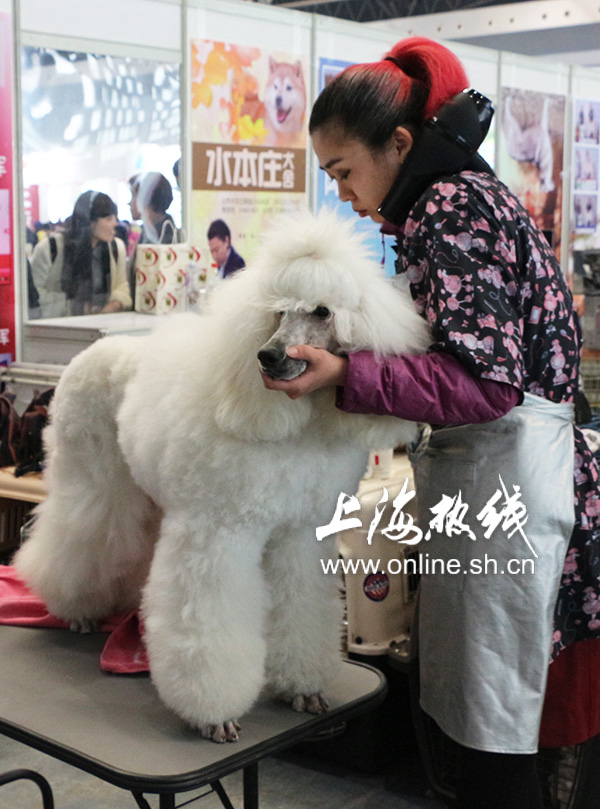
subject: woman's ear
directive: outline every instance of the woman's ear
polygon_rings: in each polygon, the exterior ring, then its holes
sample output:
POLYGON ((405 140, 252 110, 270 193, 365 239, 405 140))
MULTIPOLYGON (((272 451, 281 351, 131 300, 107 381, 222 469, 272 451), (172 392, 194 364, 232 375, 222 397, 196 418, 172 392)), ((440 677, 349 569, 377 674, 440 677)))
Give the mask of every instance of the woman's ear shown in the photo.
POLYGON ((396 151, 402 163, 405 160, 414 143, 414 140, 412 135, 406 127, 397 126, 392 135, 396 151))

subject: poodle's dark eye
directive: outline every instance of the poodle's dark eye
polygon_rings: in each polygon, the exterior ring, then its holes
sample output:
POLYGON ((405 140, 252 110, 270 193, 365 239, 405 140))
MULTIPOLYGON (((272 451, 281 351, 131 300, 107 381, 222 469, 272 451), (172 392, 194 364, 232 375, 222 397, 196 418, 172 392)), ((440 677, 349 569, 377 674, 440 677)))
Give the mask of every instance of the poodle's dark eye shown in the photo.
POLYGON ((330 315, 330 311, 327 307, 319 305, 313 310, 312 314, 318 318, 325 319, 330 315))

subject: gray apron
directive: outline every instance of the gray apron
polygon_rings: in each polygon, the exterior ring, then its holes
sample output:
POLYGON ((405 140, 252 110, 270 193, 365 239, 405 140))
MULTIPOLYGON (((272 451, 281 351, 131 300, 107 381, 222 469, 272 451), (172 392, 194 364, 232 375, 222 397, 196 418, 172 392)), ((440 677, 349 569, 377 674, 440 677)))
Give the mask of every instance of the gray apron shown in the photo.
POLYGON ((536 753, 551 647, 554 609, 567 548, 574 524, 574 472, 573 405, 557 404, 526 393, 523 403, 495 422, 445 428, 425 434, 411 457, 415 470, 419 526, 432 534, 418 545, 424 570, 435 568, 421 578, 418 614, 418 653, 420 662, 421 706, 455 742, 488 752, 536 753), (464 509, 455 508, 452 519, 444 518, 459 492, 464 509), (505 504, 514 496, 516 518, 511 521, 505 504))

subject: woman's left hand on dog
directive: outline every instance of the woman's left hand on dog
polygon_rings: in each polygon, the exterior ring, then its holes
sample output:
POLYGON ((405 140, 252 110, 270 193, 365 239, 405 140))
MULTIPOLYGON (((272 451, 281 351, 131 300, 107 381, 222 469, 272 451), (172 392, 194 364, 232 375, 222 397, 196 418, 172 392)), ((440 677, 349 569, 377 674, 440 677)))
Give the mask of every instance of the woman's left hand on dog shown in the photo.
POLYGON ((263 382, 267 389, 284 391, 290 399, 295 399, 321 388, 331 386, 343 386, 346 374, 347 359, 333 354, 326 350, 307 345, 291 346, 287 350, 287 354, 295 359, 305 360, 308 364, 306 370, 300 375, 291 380, 276 380, 261 371, 263 382))

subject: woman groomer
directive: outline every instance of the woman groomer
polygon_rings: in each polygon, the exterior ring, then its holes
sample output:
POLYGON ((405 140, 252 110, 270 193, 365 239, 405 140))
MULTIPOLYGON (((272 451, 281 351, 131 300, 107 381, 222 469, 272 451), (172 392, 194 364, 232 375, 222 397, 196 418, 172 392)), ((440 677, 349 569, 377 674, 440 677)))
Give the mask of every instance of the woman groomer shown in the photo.
MULTIPOLYGON (((415 305, 432 327, 433 343, 427 355, 378 358, 364 351, 343 358, 304 345, 289 351, 309 364, 304 374, 288 383, 264 378, 265 385, 295 398, 323 386, 338 386, 338 407, 349 412, 393 415, 433 425, 415 450, 415 475, 421 528, 430 526, 434 507, 460 500, 469 510, 456 510, 420 549, 432 558, 458 560, 459 571, 425 575, 421 583, 418 636, 422 707, 461 748, 458 799, 461 809, 542 809, 542 800, 536 774, 535 757, 551 647, 555 655, 570 642, 595 635, 592 617, 581 611, 586 587, 598 592, 598 572, 587 565, 588 551, 598 541, 596 481, 599 473, 580 433, 573 428, 573 402, 577 389, 580 337, 570 293, 550 247, 521 204, 479 159, 451 172, 442 170, 412 198, 399 198, 390 209, 389 200, 429 120, 469 84, 462 65, 449 50, 427 39, 402 40, 380 63, 350 66, 332 81, 315 102, 310 121, 311 139, 321 167, 338 183, 340 198, 398 236, 397 271, 407 278, 415 305), (560 582, 566 553, 578 574, 560 582), (495 560, 477 575, 473 563, 495 560), (580 614, 573 621, 574 602, 580 614)), ((423 159, 438 162, 445 148, 441 146, 423 159)))
POLYGON ((38 317, 59 317, 70 315, 108 313, 131 309, 132 301, 126 277, 126 251, 123 241, 114 235, 117 221, 117 207, 108 195, 94 191, 85 191, 77 200, 72 214, 67 221, 65 232, 52 234, 37 245, 31 259, 32 276, 39 296, 39 311, 35 313, 38 317))

